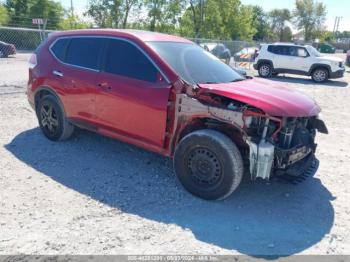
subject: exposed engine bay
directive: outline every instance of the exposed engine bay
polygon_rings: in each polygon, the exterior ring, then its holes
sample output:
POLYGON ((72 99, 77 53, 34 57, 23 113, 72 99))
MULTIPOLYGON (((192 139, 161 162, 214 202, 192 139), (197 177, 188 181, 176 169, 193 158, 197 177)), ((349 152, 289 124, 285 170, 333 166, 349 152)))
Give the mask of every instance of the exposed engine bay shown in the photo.
MULTIPOLYGON (((230 99, 213 95, 203 96, 199 98, 193 98, 185 94, 178 94, 176 105, 176 118, 178 122, 185 122, 192 118, 213 118, 221 122, 227 123, 231 125, 240 132, 246 147, 241 150, 247 152, 244 156, 249 162, 249 168, 252 179, 260 178, 265 179, 269 179, 272 174, 283 172, 293 165, 297 165, 307 158, 314 155, 316 148, 315 139, 316 131, 324 133, 329 133, 324 123, 318 116, 306 117, 284 117, 270 116, 259 109, 237 101, 233 101, 230 99)), ((300 175, 296 173, 293 175, 300 175)))

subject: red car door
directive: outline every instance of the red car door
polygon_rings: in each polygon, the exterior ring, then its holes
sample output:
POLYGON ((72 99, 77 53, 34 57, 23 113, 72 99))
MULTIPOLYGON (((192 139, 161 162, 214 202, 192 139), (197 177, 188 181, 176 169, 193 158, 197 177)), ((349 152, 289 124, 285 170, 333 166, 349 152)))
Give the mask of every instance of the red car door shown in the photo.
POLYGON ((120 39, 110 39, 107 48, 103 66, 98 78, 98 90, 96 98, 96 114, 97 120, 102 128, 111 132, 115 132, 122 136, 137 140, 144 143, 160 148, 163 146, 166 125, 167 107, 170 89, 171 85, 165 79, 155 65, 143 51, 133 43, 120 39))
POLYGON ((90 37, 78 36, 80 37, 66 38, 59 39, 52 47, 52 51, 61 63, 58 63, 53 67, 52 72, 62 93, 64 94, 62 98, 68 117, 78 122, 90 122, 94 120, 95 116, 96 83, 99 70, 99 64, 104 46, 106 42, 105 38, 90 37), (66 45, 66 50, 62 55, 57 50, 64 50, 62 45, 66 45), (68 44, 64 42, 69 41, 68 44))

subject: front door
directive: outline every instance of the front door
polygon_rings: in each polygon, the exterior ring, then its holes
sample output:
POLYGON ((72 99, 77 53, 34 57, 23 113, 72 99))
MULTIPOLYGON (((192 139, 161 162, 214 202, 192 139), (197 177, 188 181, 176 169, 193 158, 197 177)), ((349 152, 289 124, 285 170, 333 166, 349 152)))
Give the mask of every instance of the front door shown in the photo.
POLYGON ((171 85, 167 82, 154 64, 149 58, 141 49, 131 42, 119 39, 110 39, 106 49, 106 53, 102 69, 98 77, 98 92, 96 98, 96 114, 97 120, 102 128, 152 145, 158 147, 163 147, 167 117, 167 108, 170 90, 171 85))

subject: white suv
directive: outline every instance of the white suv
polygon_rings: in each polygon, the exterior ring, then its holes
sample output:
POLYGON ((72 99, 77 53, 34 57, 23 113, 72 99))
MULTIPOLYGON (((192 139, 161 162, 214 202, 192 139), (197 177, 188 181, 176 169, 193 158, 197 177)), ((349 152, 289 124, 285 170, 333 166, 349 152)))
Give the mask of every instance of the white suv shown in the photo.
POLYGON ((330 57, 322 56, 314 47, 307 45, 306 46, 281 43, 276 43, 274 44, 263 44, 257 57, 254 64, 254 69, 258 70, 260 76, 265 78, 277 75, 279 73, 287 73, 311 76, 315 82, 324 82, 331 78, 339 78, 343 77, 345 70, 344 63, 342 59, 335 57, 330 57))

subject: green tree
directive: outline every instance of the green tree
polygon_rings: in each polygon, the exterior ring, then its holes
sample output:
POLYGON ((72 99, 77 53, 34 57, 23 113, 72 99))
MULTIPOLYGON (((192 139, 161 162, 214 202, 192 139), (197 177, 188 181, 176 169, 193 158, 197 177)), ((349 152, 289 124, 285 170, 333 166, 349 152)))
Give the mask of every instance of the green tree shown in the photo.
POLYGON ((62 18, 64 14, 63 6, 58 2, 51 0, 6 0, 5 6, 9 14, 10 19, 9 22, 12 26, 21 26, 32 27, 32 18, 40 18, 47 19, 47 29, 56 29, 62 18))
POLYGON ((256 31, 253 22, 253 14, 252 9, 241 4, 239 0, 210 0, 202 1, 190 0, 187 8, 181 19, 180 34, 187 36, 205 38, 230 39, 251 40, 256 31))
POLYGON ((269 14, 270 18, 270 22, 272 31, 278 36, 278 40, 281 41, 282 41, 284 30, 286 27, 286 22, 290 21, 291 19, 291 14, 289 10, 287 9, 273 9, 269 14))
POLYGON ((268 21, 269 19, 268 13, 267 15, 261 6, 251 6, 252 14, 252 19, 253 19, 252 23, 253 25, 256 30, 256 32, 253 37, 253 40, 258 41, 265 41, 269 40, 272 36, 272 32, 268 21))
POLYGON ((125 28, 128 26, 128 20, 131 13, 137 9, 141 8, 142 0, 104 0, 90 0, 87 12, 84 14, 94 19, 95 24, 99 27, 104 27, 125 28))
POLYGON ((66 18, 62 19, 59 25, 59 29, 65 30, 74 29, 82 29, 91 28, 92 26, 91 24, 84 21, 79 17, 78 16, 74 16, 68 15, 66 18))
POLYGON ((8 23, 7 22, 9 21, 9 16, 6 8, 1 3, 0 6, 0 25, 4 25, 8 23))
POLYGON ((311 40, 318 36, 319 32, 323 31, 323 27, 326 19, 326 7, 323 3, 317 2, 313 0, 296 0, 295 4, 296 7, 293 13, 295 17, 295 24, 299 30, 303 30, 304 34, 305 41, 311 40))
POLYGON ((291 28, 287 26, 288 27, 285 27, 282 31, 280 41, 283 42, 289 42, 291 41, 293 36, 291 28))

